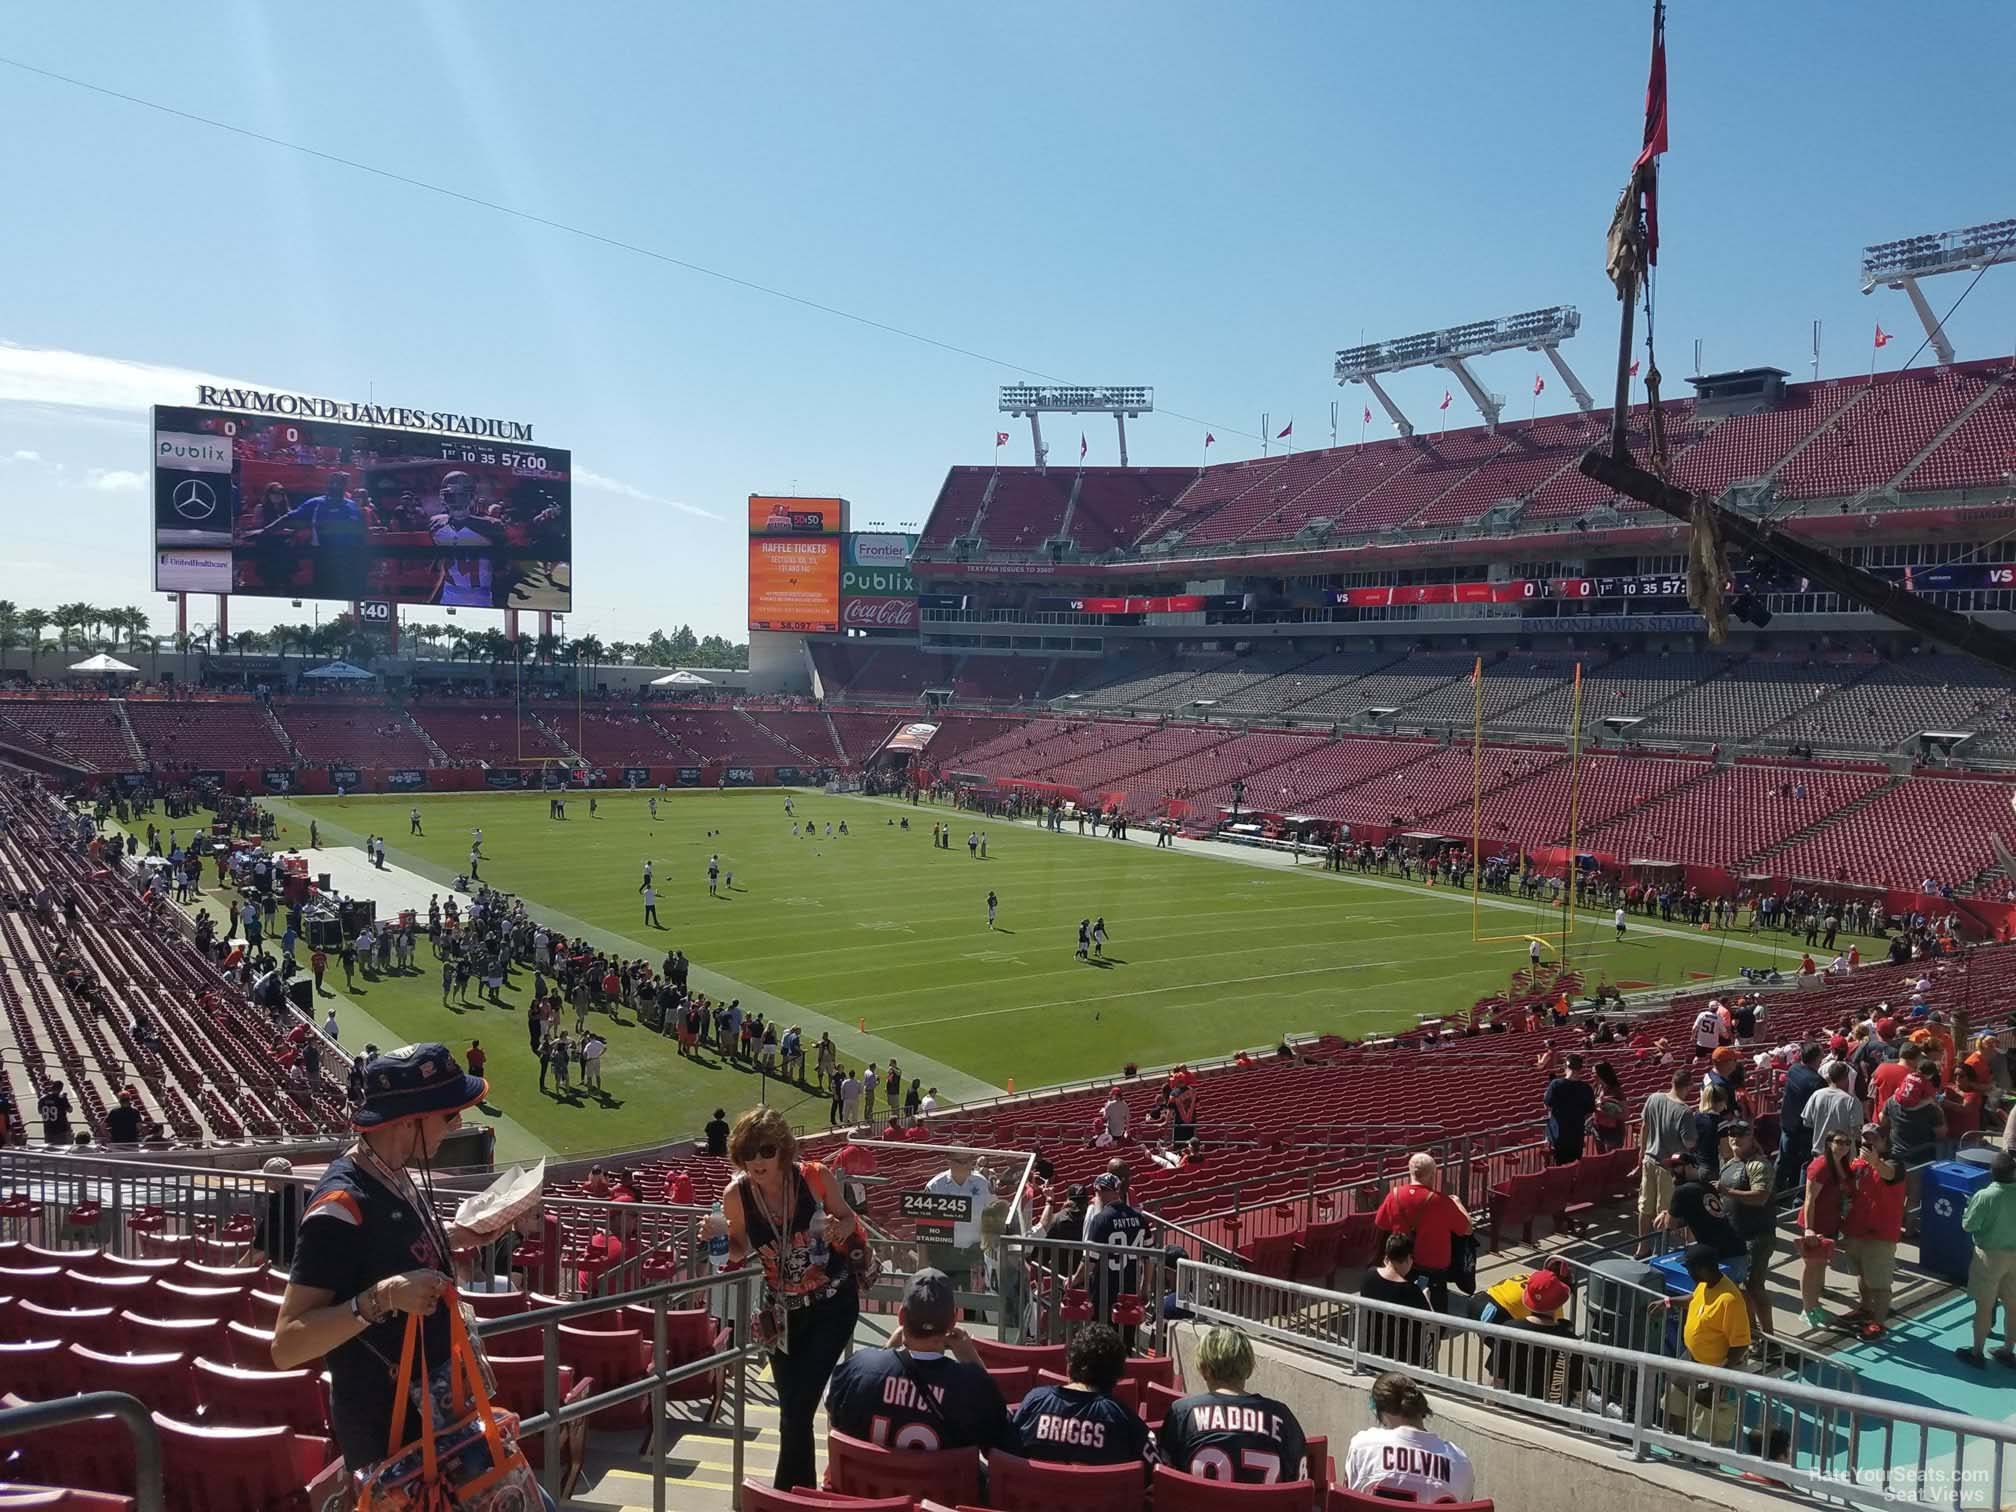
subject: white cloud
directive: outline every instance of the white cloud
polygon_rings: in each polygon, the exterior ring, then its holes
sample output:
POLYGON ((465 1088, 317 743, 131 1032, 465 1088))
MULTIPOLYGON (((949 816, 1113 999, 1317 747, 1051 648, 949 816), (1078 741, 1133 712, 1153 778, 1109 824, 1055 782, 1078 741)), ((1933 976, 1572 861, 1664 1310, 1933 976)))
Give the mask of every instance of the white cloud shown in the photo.
POLYGON ((709 520, 720 521, 722 516, 698 506, 653 494, 634 485, 576 465, 573 471, 574 478, 582 485, 634 501, 670 509, 709 520))
MULTIPOLYGON (((144 412, 159 402, 193 402, 196 385, 249 388, 267 387, 271 384, 210 374, 194 370, 55 349, 32 348, 0 340, 0 402, 99 411, 144 412)), ((631 483, 576 466, 573 476, 584 486, 636 502, 719 522, 722 516, 698 506, 654 494, 631 483)), ((145 477, 122 470, 97 469, 88 484, 108 493, 143 486, 145 477)), ((34 460, 34 454, 17 453, 14 460, 34 460)))
POLYGON ((35 463, 41 460, 40 453, 33 450, 21 449, 13 452, 6 460, 16 463, 35 463))
POLYGON ((86 486, 96 491, 112 493, 123 492, 139 492, 147 482, 146 475, 134 470, 92 468, 87 477, 86 486))
POLYGON ((195 385, 259 386, 191 370, 55 349, 32 348, 0 341, 0 400, 101 410, 144 411, 159 402, 193 402, 195 385))

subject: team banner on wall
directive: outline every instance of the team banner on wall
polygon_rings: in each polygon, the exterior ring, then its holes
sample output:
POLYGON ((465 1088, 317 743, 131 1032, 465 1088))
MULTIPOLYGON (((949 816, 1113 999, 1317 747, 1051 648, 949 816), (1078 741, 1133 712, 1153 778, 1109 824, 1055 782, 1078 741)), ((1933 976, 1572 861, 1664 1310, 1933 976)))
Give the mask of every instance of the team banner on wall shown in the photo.
POLYGON ((844 500, 751 495, 748 500, 748 627, 753 631, 835 632, 840 628, 842 551, 847 506, 844 500))
POLYGON ((262 783, 270 791, 280 793, 291 791, 294 773, 288 768, 267 768, 262 771, 262 783))
POLYGON ((402 791, 418 790, 424 788, 426 783, 426 772, 420 769, 397 769, 386 772, 386 785, 389 790, 402 791))
POLYGON ((626 788, 640 788, 649 784, 650 770, 645 767, 626 767, 621 769, 621 781, 626 788))
POLYGON ((676 773, 675 782, 678 787, 696 787, 700 785, 702 776, 702 769, 697 767, 679 767, 676 773))
POLYGON ((349 789, 356 789, 362 786, 362 776, 357 768, 350 766, 333 766, 329 770, 332 785, 349 789))
POLYGON ((756 779, 755 769, 748 767, 729 767, 724 770, 721 780, 721 786, 754 786, 756 779))
POLYGON ((485 771, 484 776, 486 786, 495 789, 516 789, 524 786, 524 774, 520 769, 504 768, 492 768, 485 771))

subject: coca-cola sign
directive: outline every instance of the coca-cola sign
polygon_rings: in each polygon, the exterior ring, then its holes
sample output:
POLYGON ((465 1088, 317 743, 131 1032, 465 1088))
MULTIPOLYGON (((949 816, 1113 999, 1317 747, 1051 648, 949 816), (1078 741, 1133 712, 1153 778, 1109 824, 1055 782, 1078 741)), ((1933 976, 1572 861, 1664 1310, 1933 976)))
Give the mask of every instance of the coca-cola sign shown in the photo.
POLYGON ((881 629, 916 629, 918 622, 918 610, 914 598, 887 596, 843 598, 841 605, 841 621, 844 628, 881 629))

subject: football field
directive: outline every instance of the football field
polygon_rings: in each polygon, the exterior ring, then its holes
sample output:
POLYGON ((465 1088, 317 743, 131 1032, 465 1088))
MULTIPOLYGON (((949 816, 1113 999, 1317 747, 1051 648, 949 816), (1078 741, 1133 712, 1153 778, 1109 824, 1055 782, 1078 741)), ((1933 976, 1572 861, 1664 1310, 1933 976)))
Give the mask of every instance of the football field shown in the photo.
MULTIPOLYGON (((846 1065, 897 1060, 948 1100, 1090 1077, 1272 1044, 1288 1032, 1360 1034, 1467 1007, 1527 963, 1527 934, 1559 930, 1550 910, 1486 895, 1481 934, 1507 938, 1474 942, 1469 894, 1288 864, 1285 857, 1208 844, 1157 851, 1151 835, 1118 842, 935 808, 793 790, 797 821, 816 833, 794 839, 781 790, 669 793, 653 821, 645 793, 601 792, 592 819, 586 793, 568 794, 566 821, 549 820, 544 793, 270 799, 291 844, 305 846, 311 816, 327 849, 384 835, 390 862, 442 890, 466 869, 472 829, 484 830, 483 881, 525 898, 535 916, 604 948, 658 962, 676 945, 693 962, 692 987, 804 1028, 808 1047, 832 1031, 846 1065), (1110 932, 1103 961, 1075 959, 1077 923, 1103 915, 1110 932), (654 862, 660 927, 645 926, 639 886, 645 859, 654 862), (710 897, 705 866, 715 852, 734 883, 710 897), (951 850, 932 848, 931 826, 944 819, 955 831, 951 850), (975 827, 986 830, 987 858, 972 858, 964 839, 975 827), (418 802, 425 835, 409 836, 408 811, 418 802), (1000 898, 998 928, 987 928, 988 891, 1000 898)), ((604 1097, 540 1093, 523 1014, 530 973, 515 973, 502 1005, 443 1004, 437 963, 423 944, 416 975, 357 980, 348 1004, 400 1041, 484 1042, 507 1154, 613 1149, 693 1133, 716 1105, 734 1110, 756 1100, 755 1076, 707 1054, 697 1063, 629 1019, 605 1028, 604 1097)), ((1792 936, 1715 936, 1634 916, 1622 942, 1605 915, 1583 921, 1570 952, 1588 982, 1685 983, 1692 973, 1732 976, 1739 966, 1797 963, 1792 936)), ((767 1097, 803 1125, 825 1128, 824 1095, 770 1084, 767 1097)))

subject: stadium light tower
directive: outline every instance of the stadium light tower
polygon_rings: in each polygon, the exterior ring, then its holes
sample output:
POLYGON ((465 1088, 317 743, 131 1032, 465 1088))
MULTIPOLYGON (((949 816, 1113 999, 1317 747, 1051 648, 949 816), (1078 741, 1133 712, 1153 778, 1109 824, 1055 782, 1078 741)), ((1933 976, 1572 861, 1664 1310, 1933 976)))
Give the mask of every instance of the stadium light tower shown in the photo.
POLYGON ((1955 362, 1955 350, 1923 295, 1919 279, 1945 273, 1979 270, 2016 257, 2016 218, 1867 246, 1862 255, 1861 290, 1866 296, 1880 285, 1906 292, 1942 367, 1955 362))
POLYGON ((1468 360, 1492 353, 1522 349, 1545 354, 1585 414, 1593 409, 1593 399, 1559 353, 1559 344, 1577 334, 1581 320, 1575 307, 1560 306, 1339 350, 1334 367, 1338 384, 1365 383, 1403 436, 1412 436, 1415 428, 1378 382, 1379 375, 1425 366, 1441 367, 1453 373, 1489 426, 1497 426, 1505 400, 1485 390, 1470 371, 1468 360))
POLYGON ((1125 421, 1153 411, 1153 390, 1150 386, 1019 384, 1002 386, 999 391, 999 411, 1012 417, 1029 417, 1037 470, 1047 470, 1047 449, 1041 437, 1039 415, 1044 412, 1076 414, 1106 413, 1114 416, 1119 436, 1120 465, 1128 466, 1125 421))

